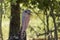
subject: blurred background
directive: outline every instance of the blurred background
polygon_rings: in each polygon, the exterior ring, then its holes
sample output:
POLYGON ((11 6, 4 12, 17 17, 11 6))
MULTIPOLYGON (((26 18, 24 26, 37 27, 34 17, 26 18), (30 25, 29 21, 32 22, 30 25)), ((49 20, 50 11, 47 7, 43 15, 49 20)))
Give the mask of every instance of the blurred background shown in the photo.
POLYGON ((8 40, 10 35, 13 34, 11 35, 15 35, 19 32, 20 28, 22 25, 21 26, 22 20, 22 12, 27 9, 31 10, 31 12, 29 24, 27 30, 26 29, 27 34, 26 37, 27 35, 27 40, 60 40, 60 0, 0 0, 0 40, 8 40))

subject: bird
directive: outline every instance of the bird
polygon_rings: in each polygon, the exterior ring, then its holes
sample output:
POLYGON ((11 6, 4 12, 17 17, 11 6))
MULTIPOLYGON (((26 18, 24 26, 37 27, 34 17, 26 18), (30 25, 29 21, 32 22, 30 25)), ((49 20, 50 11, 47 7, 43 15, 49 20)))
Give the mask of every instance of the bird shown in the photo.
POLYGON ((22 27, 21 28, 17 34, 17 36, 14 36, 9 39, 10 40, 26 40, 26 30, 28 26, 30 19, 31 11, 29 10, 24 10, 22 13, 22 27))
POLYGON ((28 26, 30 19, 31 11, 29 10, 24 10, 22 13, 22 26, 20 32, 20 40, 26 40, 26 30, 28 26))
POLYGON ((26 31, 26 29, 30 20, 31 11, 29 10, 25 10, 24 12, 23 10, 22 17, 22 32, 26 31))

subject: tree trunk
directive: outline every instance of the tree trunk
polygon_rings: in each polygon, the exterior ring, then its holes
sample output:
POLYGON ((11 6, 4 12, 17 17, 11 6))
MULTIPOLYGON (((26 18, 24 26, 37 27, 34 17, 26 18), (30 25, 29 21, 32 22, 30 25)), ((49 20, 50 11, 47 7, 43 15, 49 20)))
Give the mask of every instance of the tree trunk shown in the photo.
POLYGON ((54 33, 56 34, 54 34, 55 40, 58 40, 58 37, 57 28, 55 20, 55 18, 53 18, 53 20, 55 29, 54 33))
POLYGON ((57 29, 55 18, 55 16, 53 12, 53 9, 54 11, 52 4, 54 3, 51 3, 50 7, 51 9, 50 14, 53 19, 54 27, 54 31, 55 29, 54 34, 54 40, 58 40, 58 36, 57 29))
POLYGON ((45 9, 46 17, 47 29, 48 36, 48 40, 50 40, 49 29, 49 17, 47 11, 47 9, 45 9))
MULTIPOLYGON (((9 39, 14 40, 16 39, 13 39, 13 37, 17 37, 19 29, 20 29, 20 9, 19 5, 18 0, 16 2, 16 4, 13 4, 11 1, 11 15, 10 26, 9 35, 9 39)), ((12 1, 13 1, 14 0, 12 0, 12 1)))
POLYGON ((2 1, 0 7, 1 7, 0 10, 0 40, 3 40, 2 29, 2 16, 3 12, 2 7, 2 1))
MULTIPOLYGON (((45 20, 46 9, 44 11, 43 17, 44 16, 43 18, 45 22, 46 18, 45 20)), ((46 28, 45 27, 46 27, 44 23, 44 29, 44 30, 46 34, 46 28)), ((45 34, 45 40, 46 40, 46 36, 48 35, 45 34)))

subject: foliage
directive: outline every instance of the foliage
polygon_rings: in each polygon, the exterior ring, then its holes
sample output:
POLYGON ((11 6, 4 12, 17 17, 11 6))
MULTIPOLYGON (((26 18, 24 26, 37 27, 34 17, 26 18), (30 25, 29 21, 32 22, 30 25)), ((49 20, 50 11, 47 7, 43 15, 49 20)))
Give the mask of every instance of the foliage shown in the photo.
MULTIPOLYGON (((29 24, 29 27, 28 26, 27 33, 29 36, 32 36, 34 34, 34 36, 36 36, 36 31, 39 34, 40 33, 40 34, 43 34, 45 32, 45 30, 47 30, 47 27, 46 26, 47 26, 47 22, 46 22, 46 14, 43 13, 47 11, 47 14, 49 15, 49 30, 54 30, 54 24, 51 15, 50 15, 50 11, 51 11, 51 4, 53 6, 53 12, 54 14, 60 14, 60 1, 59 0, 21 0, 19 1, 20 2, 20 12, 21 12, 20 14, 20 18, 23 15, 21 14, 23 10, 25 10, 25 9, 30 9, 33 12, 31 13, 32 15, 31 15, 31 19, 29 24), (46 29, 44 30, 44 28, 46 29), (47 10, 45 11, 45 10, 47 10), (30 26, 32 26, 30 27, 30 26), (52 22, 51 21, 52 21, 52 22), (45 26, 45 27, 44 26, 45 26), (31 27, 32 27, 32 28, 31 27), (30 33, 31 32, 31 33, 30 33)), ((16 2, 17 0, 12 0, 10 1, 10 0, 4 0, 3 4, 4 14, 3 14, 3 21, 6 20, 7 21, 7 19, 10 20, 11 16, 10 16, 10 12, 11 10, 10 9, 11 7, 10 7, 10 3, 12 2, 13 4, 16 4, 16 2), (6 17, 4 18, 4 17, 6 17)), ((58 17, 56 17, 56 21, 59 20, 57 19, 58 17)), ((5 25, 3 24, 4 22, 2 23, 2 25, 5 25)), ((21 20, 20 20, 21 21, 21 20)), ((8 22, 9 23, 9 22, 8 22)), ((60 27, 60 26, 59 27, 60 27)))

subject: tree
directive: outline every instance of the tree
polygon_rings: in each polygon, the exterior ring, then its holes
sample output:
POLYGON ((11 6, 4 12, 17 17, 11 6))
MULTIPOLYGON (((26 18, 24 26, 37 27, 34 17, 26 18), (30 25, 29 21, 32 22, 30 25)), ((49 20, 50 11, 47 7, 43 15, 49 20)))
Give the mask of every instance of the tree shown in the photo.
POLYGON ((56 18, 53 12, 54 10, 54 3, 52 2, 56 2, 56 0, 52 0, 54 1, 51 1, 50 9, 51 8, 50 14, 53 19, 54 27, 54 31, 55 29, 54 34, 54 39, 57 40, 58 40, 58 35, 56 23, 55 18, 56 20, 56 18), (52 6, 52 4, 53 4, 53 5, 52 6))
POLYGON ((2 6, 3 8, 2 4, 2 0, 0 2, 1 6, 0 4, 0 40, 3 40, 2 28, 2 18, 3 10, 2 6))
POLYGON ((12 37, 16 36, 14 37, 16 37, 19 31, 20 27, 20 9, 19 4, 19 0, 18 0, 14 2, 13 1, 15 0, 11 0, 11 13, 10 26, 9 35, 9 39, 11 39, 12 38, 12 40, 14 40, 12 37))

